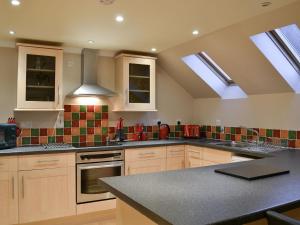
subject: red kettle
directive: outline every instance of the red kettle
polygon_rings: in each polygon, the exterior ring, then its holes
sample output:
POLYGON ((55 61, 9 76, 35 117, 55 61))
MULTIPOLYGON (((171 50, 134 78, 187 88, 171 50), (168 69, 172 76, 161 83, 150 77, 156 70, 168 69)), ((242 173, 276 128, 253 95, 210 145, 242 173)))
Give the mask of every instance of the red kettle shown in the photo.
POLYGON ((161 124, 159 127, 159 139, 168 139, 169 134, 170 132, 170 128, 168 124, 161 124))

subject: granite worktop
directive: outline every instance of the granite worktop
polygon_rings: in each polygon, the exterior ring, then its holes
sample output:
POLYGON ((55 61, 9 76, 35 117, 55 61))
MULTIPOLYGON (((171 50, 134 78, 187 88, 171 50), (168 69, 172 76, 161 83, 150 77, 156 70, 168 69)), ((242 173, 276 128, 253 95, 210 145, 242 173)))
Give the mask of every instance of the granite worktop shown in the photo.
POLYGON ((259 219, 263 217, 265 212, 270 209, 285 210, 300 207, 300 150, 288 150, 274 153, 270 157, 239 163, 242 164, 266 165, 283 167, 289 169, 290 173, 288 174, 250 181, 221 174, 215 173, 215 169, 234 165, 233 164, 221 165, 149 174, 137 175, 123 177, 103 178, 100 182, 104 183, 108 189, 116 196, 154 221, 159 224, 186 225, 224 225, 241 224, 259 219))

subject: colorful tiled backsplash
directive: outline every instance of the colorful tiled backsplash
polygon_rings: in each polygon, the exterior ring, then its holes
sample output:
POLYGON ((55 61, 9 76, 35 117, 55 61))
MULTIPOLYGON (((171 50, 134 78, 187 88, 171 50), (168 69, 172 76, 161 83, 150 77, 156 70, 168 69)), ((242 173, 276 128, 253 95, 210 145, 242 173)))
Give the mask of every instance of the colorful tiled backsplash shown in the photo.
MULTIPOLYGON (((201 137, 204 137, 212 139, 223 140, 228 140, 240 142, 243 141, 251 141, 257 139, 256 133, 252 131, 245 128, 237 127, 225 127, 223 133, 220 128, 222 127, 218 126, 202 125, 201 128, 201 137)), ((283 146, 294 148, 300 148, 300 131, 292 130, 267 129, 262 128, 252 128, 259 133, 259 137, 260 141, 271 142, 275 144, 279 144, 283 146)))
MULTIPOLYGON (((54 143, 69 143, 78 146, 93 146, 98 143, 105 142, 108 135, 112 140, 115 136, 115 127, 109 127, 108 125, 109 117, 107 105, 64 105, 64 128, 26 128, 22 129, 21 135, 18 139, 18 146, 54 143)), ((147 133, 147 139, 158 139, 158 125, 152 126, 145 126, 143 131, 147 133)), ((170 138, 177 138, 182 136, 183 126, 177 125, 170 125, 170 138)), ((135 132, 134 126, 124 127, 125 139, 132 140, 135 132)))

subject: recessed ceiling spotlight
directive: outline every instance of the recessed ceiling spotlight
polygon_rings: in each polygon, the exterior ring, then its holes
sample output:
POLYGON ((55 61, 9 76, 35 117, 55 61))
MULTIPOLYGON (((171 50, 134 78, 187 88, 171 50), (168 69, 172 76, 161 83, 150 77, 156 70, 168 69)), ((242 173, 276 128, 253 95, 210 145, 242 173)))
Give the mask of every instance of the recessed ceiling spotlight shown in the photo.
POLYGON ((14 6, 19 6, 21 4, 20 0, 11 0, 11 4, 14 6))
POLYGON ((99 0, 100 3, 104 5, 109 5, 113 4, 115 0, 99 0))
POLYGON ((262 2, 261 5, 263 7, 267 7, 271 5, 272 3, 268 1, 264 1, 266 2, 262 2))
POLYGON ((11 30, 9 32, 10 35, 15 35, 15 31, 11 30))
POLYGON ((124 21, 124 17, 120 15, 119 15, 118 16, 117 15, 115 19, 117 22, 121 22, 120 23, 124 21))
POLYGON ((197 36, 199 33, 199 31, 197 30, 195 30, 191 33, 195 36, 197 36))
POLYGON ((95 42, 93 40, 89 40, 88 43, 90 44, 94 44, 95 42))
POLYGON ((152 53, 153 52, 156 52, 158 50, 155 48, 151 48, 152 53))

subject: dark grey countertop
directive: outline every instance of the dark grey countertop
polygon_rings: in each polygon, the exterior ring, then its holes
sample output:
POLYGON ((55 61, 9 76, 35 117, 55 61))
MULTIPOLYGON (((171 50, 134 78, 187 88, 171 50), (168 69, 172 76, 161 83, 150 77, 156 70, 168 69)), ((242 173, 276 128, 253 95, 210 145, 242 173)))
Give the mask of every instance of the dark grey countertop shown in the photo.
POLYGON ((62 148, 54 149, 45 149, 41 146, 33 146, 12 148, 10 149, 0 150, 0 157, 3 156, 17 155, 40 154, 61 153, 68 152, 77 152, 92 151, 109 150, 124 149, 135 148, 150 147, 161 146, 176 145, 187 144, 197 146, 207 147, 233 152, 240 154, 243 154, 256 157, 266 157, 271 155, 263 152, 248 151, 238 148, 221 146, 209 143, 213 140, 205 139, 170 139, 168 140, 160 140, 142 141, 126 142, 122 142, 122 145, 109 146, 87 147, 81 147, 77 148, 71 147, 60 149, 62 148))
POLYGON ((224 225, 241 224, 262 218, 266 210, 273 209, 285 210, 300 206, 300 150, 288 150, 275 153, 271 157, 240 163, 241 164, 268 165, 284 167, 289 169, 290 173, 288 174, 251 181, 220 174, 214 172, 215 169, 234 165, 232 164, 214 166, 149 174, 137 175, 123 177, 103 178, 100 182, 104 183, 111 192, 130 205, 159 224, 186 225, 216 225, 220 224, 224 225))

